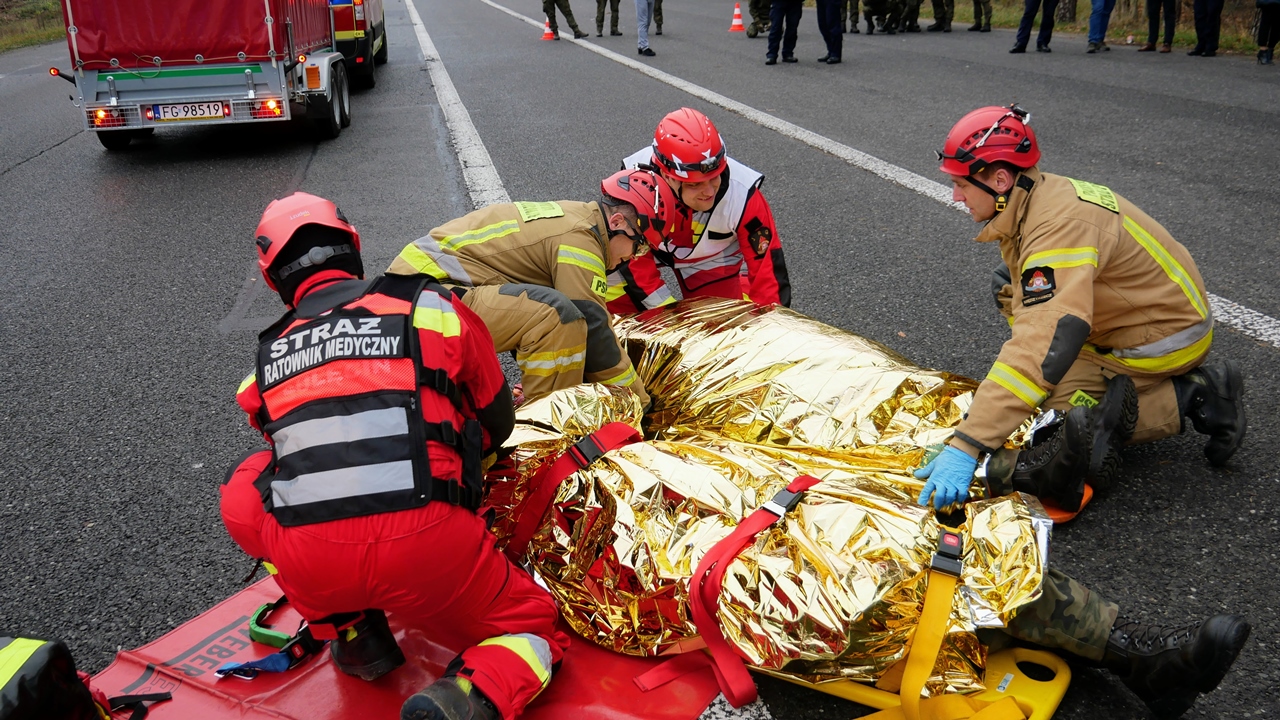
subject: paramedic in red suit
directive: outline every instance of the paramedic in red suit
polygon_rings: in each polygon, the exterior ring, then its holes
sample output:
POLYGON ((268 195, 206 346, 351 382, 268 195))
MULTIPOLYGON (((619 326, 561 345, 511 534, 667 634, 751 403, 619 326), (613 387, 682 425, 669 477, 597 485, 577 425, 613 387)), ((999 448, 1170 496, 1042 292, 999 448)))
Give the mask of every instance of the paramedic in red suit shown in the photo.
POLYGON ((791 306, 791 288, 777 229, 769 206, 760 189, 764 175, 726 156, 724 141, 704 113, 683 107, 665 116, 657 127, 652 145, 623 159, 624 169, 650 165, 666 180, 679 199, 680 222, 668 231, 668 239, 646 256, 636 257, 609 274, 608 309, 615 314, 635 313, 675 302, 657 267, 657 261, 673 268, 684 297, 714 297, 748 299, 760 306, 775 304, 791 306))
POLYGON ((222 486, 221 514, 232 537, 248 554, 273 564, 277 582, 298 611, 312 624, 337 623, 328 616, 364 612, 359 621, 329 646, 334 662, 346 673, 373 680, 404 662, 383 612, 424 631, 446 646, 464 648, 442 679, 407 699, 401 713, 406 720, 512 720, 547 684, 569 640, 555 629, 557 610, 550 595, 494 548, 494 537, 474 511, 481 497, 481 459, 509 436, 514 424, 511 396, 483 322, 428 276, 363 278, 359 235, 331 202, 302 192, 269 204, 256 233, 260 268, 267 285, 279 293, 289 312, 261 335, 256 370, 241 384, 237 401, 273 448, 247 457, 222 486))

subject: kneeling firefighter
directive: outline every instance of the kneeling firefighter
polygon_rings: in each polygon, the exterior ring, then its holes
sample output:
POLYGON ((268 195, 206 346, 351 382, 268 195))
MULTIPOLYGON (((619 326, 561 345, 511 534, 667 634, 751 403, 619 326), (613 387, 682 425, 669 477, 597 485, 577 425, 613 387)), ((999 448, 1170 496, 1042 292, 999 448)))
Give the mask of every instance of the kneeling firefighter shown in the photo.
POLYGON ((1234 360, 1205 363, 1213 338, 1214 319, 1203 280, 1189 252, 1156 221, 1106 186, 1042 172, 1037 166, 1041 154, 1026 111, 1016 107, 983 107, 964 116, 951 130, 938 157, 953 186, 953 199, 966 205, 975 221, 986 224, 976 241, 997 243, 1003 260, 992 283, 997 302, 1012 330, 948 447, 917 476, 929 478, 919 502, 932 498, 937 508, 965 498, 980 456, 985 456, 989 491, 997 495, 1019 490, 1055 500, 1066 511, 1079 509, 1086 483, 1103 490, 1113 479, 1123 444, 1148 442, 1181 433, 1188 417, 1195 430, 1209 436, 1204 451, 1211 466, 1224 466, 1242 444, 1246 429, 1243 374, 1234 360), (1066 416, 1048 443, 1019 453, 1001 448, 1004 441, 1037 408, 1054 409, 1066 416))
POLYGON ((484 323, 428 275, 385 276, 364 281, 359 234, 331 202, 302 192, 269 204, 256 231, 260 270, 267 285, 279 293, 289 312, 260 335, 256 371, 243 381, 236 399, 273 448, 251 455, 234 468, 222 488, 221 511, 232 538, 249 554, 273 564, 278 584, 311 628, 329 628, 331 658, 342 671, 371 681, 405 662, 383 612, 426 631, 445 645, 467 648, 450 664, 445 677, 406 700, 401 713, 406 720, 512 719, 545 687, 569 640, 555 629, 557 610, 550 595, 494 548, 494 537, 474 511, 481 499, 482 458, 509 436, 514 424, 511 396, 484 323))

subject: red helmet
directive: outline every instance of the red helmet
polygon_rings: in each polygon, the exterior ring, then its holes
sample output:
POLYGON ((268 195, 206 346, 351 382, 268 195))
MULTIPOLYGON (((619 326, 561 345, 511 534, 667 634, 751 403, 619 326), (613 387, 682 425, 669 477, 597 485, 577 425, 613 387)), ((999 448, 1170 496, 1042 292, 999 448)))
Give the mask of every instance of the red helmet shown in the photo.
POLYGON ((602 180, 601 189, 605 196, 631 205, 637 211, 637 228, 650 246, 657 247, 674 228, 677 216, 675 195, 668 184, 650 170, 622 170, 602 180))
MULTIPOLYGON (((297 230, 305 225, 319 225, 334 228, 350 234, 356 254, 360 252, 360 235, 333 202, 307 193, 296 192, 288 197, 272 201, 265 210, 255 233, 259 268, 268 287, 276 291, 275 281, 269 272, 270 267, 286 246, 297 230)), ((338 248, 328 248, 329 254, 324 253, 325 248, 316 248, 312 260, 317 265, 333 255, 338 248), (317 255, 326 255, 322 259, 317 255)))
POLYGON ((943 151, 937 153, 942 172, 957 176, 972 176, 987 168, 991 163, 1002 161, 1025 170, 1036 165, 1041 156, 1033 130, 1029 126, 1030 114, 1015 104, 1008 107, 989 106, 972 111, 959 120, 948 134, 943 151))
POLYGON ((726 152, 723 140, 713 123, 701 112, 688 108, 682 108, 665 116, 657 126, 652 146, 654 162, 664 176, 676 181, 696 183, 718 176, 724 171, 726 152))

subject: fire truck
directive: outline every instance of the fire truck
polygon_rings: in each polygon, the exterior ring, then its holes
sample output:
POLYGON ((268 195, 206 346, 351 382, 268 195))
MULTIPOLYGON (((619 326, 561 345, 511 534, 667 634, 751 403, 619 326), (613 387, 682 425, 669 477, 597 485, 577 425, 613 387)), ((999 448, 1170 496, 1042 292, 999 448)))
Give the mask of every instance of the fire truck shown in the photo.
MULTIPOLYGON (((71 100, 80 109, 85 125, 108 150, 120 150, 159 127, 288 121, 303 115, 320 138, 335 138, 350 122, 348 58, 339 47, 336 18, 342 11, 321 0, 62 0, 71 68, 66 72, 51 67, 50 74, 71 81, 77 89, 71 100)), ((385 24, 379 15, 380 32, 373 32, 366 19, 365 38, 378 39, 385 59, 385 24)), ((377 62, 378 48, 369 44, 365 63, 351 62, 357 73, 377 62)))
POLYGON ((348 74, 352 79, 353 86, 360 88, 372 88, 376 85, 375 68, 387 62, 388 54, 385 14, 382 0, 329 0, 332 9, 337 50, 344 55, 348 74))

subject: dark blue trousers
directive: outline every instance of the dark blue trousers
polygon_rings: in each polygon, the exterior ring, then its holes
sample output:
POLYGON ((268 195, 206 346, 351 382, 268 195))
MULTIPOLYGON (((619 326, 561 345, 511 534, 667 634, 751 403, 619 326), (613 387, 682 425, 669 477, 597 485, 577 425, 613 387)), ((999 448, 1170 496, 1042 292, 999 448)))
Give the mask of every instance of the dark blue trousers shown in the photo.
MULTIPOLYGON (((1026 47, 1037 11, 1041 10, 1042 0, 1024 0, 1024 12, 1016 36, 1015 45, 1019 47, 1026 47)), ((1043 10, 1039 33, 1037 37, 1037 46, 1047 46, 1050 41, 1054 25, 1054 14, 1059 0, 1043 0, 1043 10)))
POLYGON ((1196 50, 1207 52, 1214 52, 1218 49, 1221 23, 1221 16, 1224 5, 1224 0, 1194 0, 1193 8, 1194 14, 1194 23, 1196 34, 1196 50))
POLYGON ((842 0, 816 0, 818 26, 826 44, 827 55, 837 59, 841 58, 842 48, 843 23, 841 19, 841 8, 842 0))
POLYGON ((781 41, 781 56, 786 57, 793 56, 797 38, 797 28, 803 12, 803 0, 773 0, 770 10, 770 19, 771 25, 768 44, 767 57, 774 58, 778 57, 779 44, 781 41))

